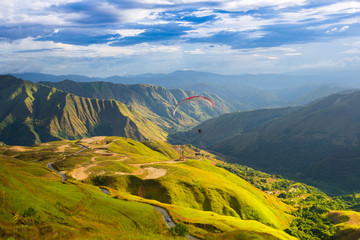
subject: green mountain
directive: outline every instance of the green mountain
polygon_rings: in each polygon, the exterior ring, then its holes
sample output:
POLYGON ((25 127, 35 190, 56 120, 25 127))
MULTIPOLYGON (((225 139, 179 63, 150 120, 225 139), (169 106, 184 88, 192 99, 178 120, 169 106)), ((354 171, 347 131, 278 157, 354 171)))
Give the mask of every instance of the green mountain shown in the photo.
POLYGON ((349 93, 335 94, 311 104, 298 110, 260 126, 253 130, 218 143, 212 149, 235 157, 243 164, 278 173, 288 177, 297 178, 317 186, 330 193, 336 194, 356 191, 360 191, 360 149, 359 145, 360 127, 360 109, 358 105, 360 98, 360 91, 349 93))
POLYGON ((222 168, 213 165, 219 162, 214 155, 204 151, 197 155, 200 150, 186 146, 173 146, 164 142, 153 141, 139 142, 129 138, 111 137, 95 137, 76 141, 68 140, 44 143, 32 147, 0 146, 0 202, 0 238, 13 237, 17 239, 109 239, 110 233, 114 239, 168 239, 172 239, 169 231, 161 217, 151 205, 162 207, 168 211, 173 222, 186 224, 191 234, 202 239, 269 239, 290 240, 295 239, 282 231, 289 227, 294 217, 290 215, 294 208, 285 204, 275 197, 261 191, 239 177, 222 168), (52 162, 55 168, 65 173, 69 180, 61 184, 61 177, 44 166, 52 162), (101 192, 99 187, 108 190, 110 197, 101 192))
POLYGON ((263 124, 285 115, 289 114, 300 107, 286 107, 288 108, 267 109, 263 109, 251 111, 239 112, 224 114, 218 117, 210 119, 200 124, 188 132, 169 135, 168 139, 173 143, 179 143, 181 144, 190 143, 198 147, 205 148, 211 148, 211 146, 220 142, 249 131, 263 124), (198 129, 202 130, 201 134, 198 133, 198 129))
POLYGON ((155 124, 168 131, 174 130, 179 128, 188 128, 195 125, 204 120, 229 112, 234 111, 235 108, 227 103, 215 94, 200 93, 212 99, 214 103, 214 107, 209 107, 202 103, 188 103, 181 106, 177 112, 175 118, 172 114, 175 105, 183 99, 191 96, 200 94, 193 91, 187 91, 180 89, 167 89, 163 87, 159 87, 154 85, 142 84, 128 85, 120 84, 116 84, 108 82, 77 82, 67 80, 55 83, 49 82, 41 82, 42 84, 75 94, 79 96, 101 99, 113 99, 124 103, 141 112, 141 114, 155 124))
POLYGON ((142 116, 139 111, 115 100, 103 100, 81 97, 39 84, 29 82, 10 76, 0 76, 0 102, 1 106, 0 113, 0 140, 8 144, 16 145, 30 145, 42 142, 63 139, 76 139, 84 137, 99 135, 113 135, 130 137, 138 140, 153 139, 165 139, 167 134, 160 128, 147 119, 142 116))

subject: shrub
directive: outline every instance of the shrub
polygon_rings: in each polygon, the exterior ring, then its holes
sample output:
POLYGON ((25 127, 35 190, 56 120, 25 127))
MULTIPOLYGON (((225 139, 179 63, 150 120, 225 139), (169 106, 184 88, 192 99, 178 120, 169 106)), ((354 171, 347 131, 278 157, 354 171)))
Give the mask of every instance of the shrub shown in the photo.
POLYGON ((187 235, 188 235, 189 231, 188 227, 184 224, 182 223, 177 224, 176 226, 171 228, 171 231, 173 235, 184 237, 187 235))

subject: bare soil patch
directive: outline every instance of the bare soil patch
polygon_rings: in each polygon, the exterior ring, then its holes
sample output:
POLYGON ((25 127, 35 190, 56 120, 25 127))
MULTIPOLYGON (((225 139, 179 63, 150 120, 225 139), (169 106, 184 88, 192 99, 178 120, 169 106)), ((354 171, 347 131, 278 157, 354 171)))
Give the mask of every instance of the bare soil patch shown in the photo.
POLYGON ((64 145, 57 147, 58 148, 54 151, 57 152, 65 152, 66 147, 67 148, 71 146, 68 144, 66 145, 64 145))
POLYGON ((33 150, 22 146, 14 146, 9 149, 12 150, 20 152, 32 151, 33 150))
POLYGON ((150 167, 143 169, 146 170, 148 172, 147 176, 144 177, 144 179, 156 179, 166 175, 167 171, 167 169, 163 169, 151 167, 150 167))
POLYGON ((96 141, 102 141, 107 137, 103 136, 97 136, 95 137, 82 139, 81 138, 80 143, 90 143, 96 141))
POLYGON ((97 165, 98 164, 90 164, 90 165, 78 167, 79 168, 74 168, 70 173, 69 171, 69 175, 78 180, 85 180, 90 175, 87 172, 88 169, 97 165))

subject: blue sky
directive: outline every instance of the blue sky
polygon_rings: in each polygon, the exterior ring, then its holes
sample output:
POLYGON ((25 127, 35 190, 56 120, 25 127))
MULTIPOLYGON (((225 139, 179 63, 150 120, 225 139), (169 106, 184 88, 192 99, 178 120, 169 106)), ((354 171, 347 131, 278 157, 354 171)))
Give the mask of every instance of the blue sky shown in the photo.
POLYGON ((236 0, 116 0, 1 0, 0 5, 0 73, 38 72, 56 74, 78 74, 92 76, 128 75, 146 73, 167 73, 178 70, 187 69, 225 74, 301 72, 316 70, 353 70, 360 69, 360 1, 344 0, 340 1, 332 0, 236 0))

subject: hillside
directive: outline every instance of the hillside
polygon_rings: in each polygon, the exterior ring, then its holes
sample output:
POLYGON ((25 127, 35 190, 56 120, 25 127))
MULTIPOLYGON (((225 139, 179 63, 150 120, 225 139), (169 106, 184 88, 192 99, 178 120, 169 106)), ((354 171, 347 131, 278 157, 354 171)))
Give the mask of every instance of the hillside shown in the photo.
POLYGON ((0 233, 6 236, 14 229, 21 226, 21 222, 11 223, 7 219, 13 219, 18 208, 21 214, 31 207, 36 210, 35 221, 39 215, 43 225, 34 221, 27 231, 19 234, 32 234, 44 239, 63 228, 71 228, 63 234, 72 234, 75 239, 83 232, 88 236, 96 236, 100 239, 105 239, 111 226, 115 235, 123 232, 125 238, 133 233, 140 239, 159 239, 156 235, 161 233, 165 238, 168 231, 157 222, 158 216, 149 204, 160 206, 166 209, 175 223, 184 223, 189 227, 191 234, 201 238, 209 237, 222 239, 225 235, 233 237, 240 235, 244 237, 254 237, 262 239, 295 239, 282 231, 289 226, 293 218, 289 213, 294 209, 276 198, 261 191, 237 176, 221 168, 214 166, 218 161, 213 155, 200 150, 186 146, 173 146, 163 142, 138 142, 131 139, 115 137, 95 137, 78 141, 65 141, 51 142, 32 147, 0 146, 0 157, 2 174, 19 186, 24 196, 13 201, 17 192, 8 183, 2 186, 2 192, 7 205, 6 217, 2 218, 5 230, 0 233), (50 170, 43 168, 49 162, 55 162, 54 166, 64 172, 70 180, 61 184, 61 178, 50 173, 50 170), (92 185, 107 188, 113 198, 105 195, 101 196, 100 190, 92 185), (53 226, 44 235, 39 229, 45 225, 53 226), (94 201, 99 201, 93 206, 104 205, 98 209, 88 209, 94 201), (31 189, 36 187, 45 190, 31 194, 31 189), (75 199, 69 207, 67 194, 75 199), (99 231, 105 223, 109 225, 104 228, 104 236, 99 231), (48 204, 41 208, 43 199, 48 199, 48 204), (72 224, 76 221, 82 224, 78 228, 72 224), (69 208, 73 210, 74 214, 66 215, 69 208), (98 218, 106 216, 106 220, 98 222, 98 218), (136 231, 126 225, 137 226, 136 231), (123 210, 118 211, 118 206, 123 205, 123 210), (64 202, 58 203, 64 194, 64 202), (143 220, 138 220, 137 216, 143 216, 143 220), (130 218, 124 222, 121 217, 130 218), (50 188, 49 196, 45 195, 50 188), (82 204, 85 199, 91 199, 82 204), (140 212, 133 212, 136 208, 140 212), (102 211, 101 215, 95 211, 102 211), (10 172, 10 166, 14 166, 10 172), (35 201, 38 196, 39 202, 35 201))
MULTIPOLYGON (((36 163, 40 160, 36 157, 31 161, 23 161, 0 153, 0 239, 127 239, 131 238, 142 239, 174 239, 164 227, 162 219, 150 205, 137 202, 131 202, 113 198, 102 193, 98 187, 74 182, 60 182, 57 174, 53 173, 42 163, 36 163)), ((32 148, 33 153, 41 149, 32 148)))
POLYGON ((31 145, 37 143, 62 139, 76 139, 89 136, 104 135, 113 135, 130 137, 138 140, 153 139, 165 139, 166 135, 164 131, 141 115, 139 111, 131 108, 120 102, 112 100, 103 100, 81 97, 39 84, 34 83, 21 80, 11 76, 0 76, 0 103, 2 106, 0 110, 0 140, 8 144, 17 145, 31 145))
POLYGON ((218 117, 210 119, 200 124, 188 132, 169 135, 168 139, 173 143, 183 143, 181 144, 190 143, 201 148, 209 148, 215 144, 243 133, 251 130, 265 123, 290 113, 299 108, 300 107, 287 107, 289 108, 268 109, 264 109, 251 111, 239 112, 224 114, 218 117), (198 134, 198 129, 202 130, 202 134, 198 134))
POLYGON ((207 119, 220 115, 224 113, 233 111, 235 109, 215 94, 201 93, 214 101, 214 107, 209 107, 205 104, 199 103, 189 103, 182 105, 175 117, 171 114, 176 104, 185 98, 200 94, 192 91, 185 91, 181 89, 168 89, 154 85, 142 84, 127 85, 121 84, 116 84, 108 82, 90 82, 84 83, 67 80, 55 83, 47 82, 41 82, 42 84, 75 94, 82 97, 87 97, 101 99, 113 99, 124 103, 141 112, 141 114, 152 122, 164 129, 170 131, 180 128, 187 128, 207 119))
POLYGON ((261 126, 253 130, 218 143, 211 149, 236 157, 241 163, 281 174, 285 176, 300 179, 317 186, 330 193, 336 194, 356 191, 360 191, 359 141, 360 127, 360 109, 358 105, 360 98, 360 91, 349 93, 335 94, 261 126))

